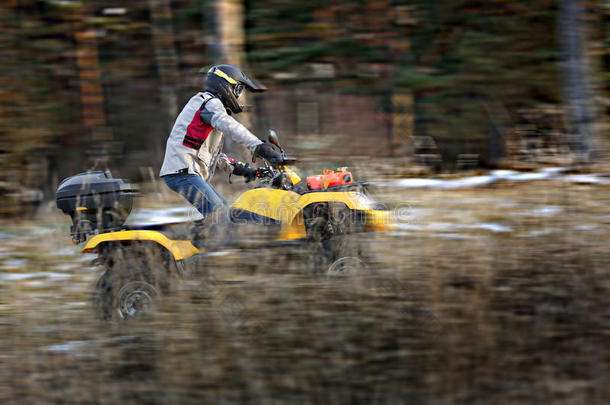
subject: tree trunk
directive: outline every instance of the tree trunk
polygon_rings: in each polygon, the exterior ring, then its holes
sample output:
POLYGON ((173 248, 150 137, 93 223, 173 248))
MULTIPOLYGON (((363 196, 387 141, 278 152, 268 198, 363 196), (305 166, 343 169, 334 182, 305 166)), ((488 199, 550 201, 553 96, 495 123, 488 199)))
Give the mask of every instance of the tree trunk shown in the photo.
POLYGON ((412 90, 406 89, 396 89, 392 95, 392 126, 390 146, 390 155, 397 157, 406 157, 413 154, 414 130, 415 123, 414 110, 414 95, 412 90))
POLYGON ((148 0, 149 8, 151 16, 151 25, 155 55, 161 86, 160 88, 161 98, 166 115, 163 119, 167 126, 167 132, 168 134, 175 119, 178 113, 176 89, 179 79, 178 59, 174 41, 174 35, 172 25, 172 10, 170 0, 148 0))
POLYGON ((588 162, 592 151, 595 137, 594 130, 594 124, 595 114, 592 100, 591 73, 587 60, 582 0, 561 0, 558 21, 558 30, 562 54, 563 92, 564 102, 566 106, 571 134, 570 139, 570 147, 579 157, 579 161, 588 162))
MULTIPOLYGON (((232 64, 238 66, 243 69, 244 64, 245 34, 244 28, 245 22, 243 0, 212 0, 213 4, 213 12, 209 14, 207 22, 211 27, 212 35, 212 40, 209 45, 209 49, 216 64, 232 64)), ((240 159, 249 159, 250 155, 244 148, 234 143, 225 136, 225 148, 226 152, 240 159)), ((244 112, 235 117, 245 126, 251 128, 251 120, 248 112, 244 112)), ((248 105, 248 96, 245 91, 240 98, 240 103, 248 105)))
POLYGON ((101 82, 101 74, 97 42, 97 32, 92 29, 75 32, 76 51, 81 100, 83 125, 90 133, 90 143, 87 149, 88 156, 94 168, 107 168, 110 160, 108 149, 112 139, 111 130, 106 124, 106 119, 104 107, 104 97, 101 82))
POLYGON ((217 63, 227 63, 239 66, 243 65, 243 57, 245 40, 244 23, 244 8, 241 0, 213 0, 213 12, 208 21, 212 28, 213 42, 209 45, 214 58, 217 63))

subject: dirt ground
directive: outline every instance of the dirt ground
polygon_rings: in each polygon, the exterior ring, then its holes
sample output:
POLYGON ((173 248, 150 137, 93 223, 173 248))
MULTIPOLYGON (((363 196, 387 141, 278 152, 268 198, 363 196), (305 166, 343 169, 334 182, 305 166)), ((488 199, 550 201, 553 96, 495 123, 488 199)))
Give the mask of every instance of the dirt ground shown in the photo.
MULTIPOLYGON (((0 223, 0 399, 4 403, 368 403, 498 404, 503 403, 610 404, 610 231, 610 185, 566 183, 559 180, 493 184, 486 187, 451 189, 404 189, 380 186, 375 192, 392 210, 397 221, 390 233, 361 236, 368 253, 368 267, 356 276, 335 278, 295 271, 285 260, 273 262, 273 253, 253 257, 249 266, 243 266, 246 283, 206 284, 192 279, 178 284, 174 294, 160 303, 157 313, 146 319, 120 324, 99 322, 93 318, 90 296, 101 269, 89 264, 93 255, 82 255, 69 242, 67 221, 51 207, 41 212, 39 221, 0 223)), ((218 258, 215 271, 233 270, 229 254, 218 258)), ((152 200, 151 208, 164 204, 152 200)))

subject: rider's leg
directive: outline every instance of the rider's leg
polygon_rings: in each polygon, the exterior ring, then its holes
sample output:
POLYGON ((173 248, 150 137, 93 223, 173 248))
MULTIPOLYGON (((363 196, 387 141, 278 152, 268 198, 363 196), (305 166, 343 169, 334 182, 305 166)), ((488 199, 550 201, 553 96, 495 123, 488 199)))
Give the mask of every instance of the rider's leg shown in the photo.
POLYGON ((199 176, 195 174, 176 174, 163 176, 163 180, 170 189, 180 194, 196 208, 205 218, 211 213, 220 209, 226 210, 227 202, 218 192, 213 186, 206 182, 199 176))
POLYGON ((163 176, 163 179, 170 189, 184 196, 186 200, 193 204, 203 216, 205 221, 195 221, 192 230, 192 241, 195 246, 200 248, 213 249, 228 244, 232 239, 232 233, 230 227, 228 216, 228 206, 226 201, 213 186, 206 182, 197 175, 189 174, 171 175, 163 176))

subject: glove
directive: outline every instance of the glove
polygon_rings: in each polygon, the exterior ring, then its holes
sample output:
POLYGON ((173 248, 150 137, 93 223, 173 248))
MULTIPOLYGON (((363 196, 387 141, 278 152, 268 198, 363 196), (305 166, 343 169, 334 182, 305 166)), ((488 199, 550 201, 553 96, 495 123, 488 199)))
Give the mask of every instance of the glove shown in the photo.
POLYGON ((247 183, 260 176, 260 174, 257 169, 253 169, 247 164, 239 162, 234 162, 234 168, 232 174, 245 177, 247 183))
POLYGON ((258 157, 266 159, 271 165, 275 166, 283 164, 284 160, 283 156, 279 152, 275 151, 272 147, 265 143, 262 143, 256 147, 253 157, 253 161, 258 157))

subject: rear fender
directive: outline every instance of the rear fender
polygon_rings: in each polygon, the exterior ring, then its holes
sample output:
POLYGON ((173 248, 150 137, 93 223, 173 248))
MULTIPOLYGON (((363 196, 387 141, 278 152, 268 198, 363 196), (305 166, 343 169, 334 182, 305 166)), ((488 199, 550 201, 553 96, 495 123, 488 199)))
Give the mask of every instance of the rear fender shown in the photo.
POLYGON ((173 240, 168 238, 162 233, 157 231, 143 230, 126 230, 124 231, 110 232, 97 235, 91 238, 83 248, 81 253, 96 253, 99 247, 105 243, 114 242, 125 242, 148 241, 156 243, 166 249, 176 261, 183 260, 191 256, 200 252, 189 240, 173 240))

